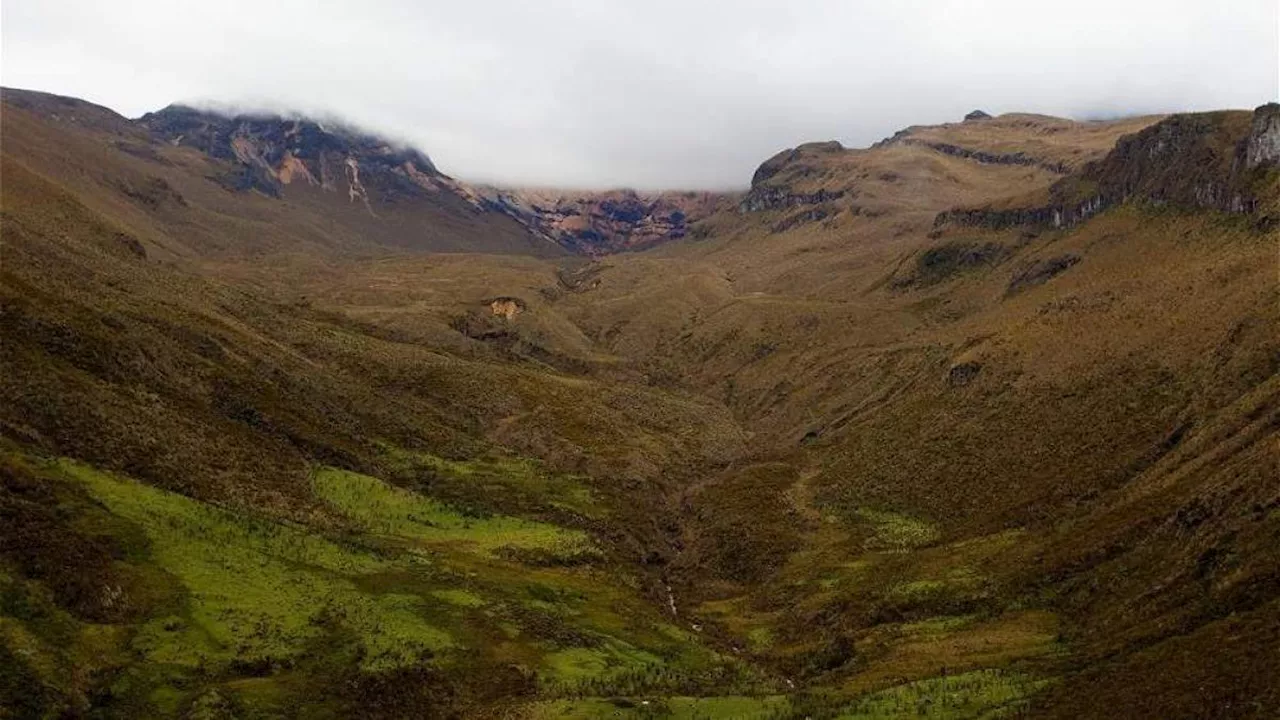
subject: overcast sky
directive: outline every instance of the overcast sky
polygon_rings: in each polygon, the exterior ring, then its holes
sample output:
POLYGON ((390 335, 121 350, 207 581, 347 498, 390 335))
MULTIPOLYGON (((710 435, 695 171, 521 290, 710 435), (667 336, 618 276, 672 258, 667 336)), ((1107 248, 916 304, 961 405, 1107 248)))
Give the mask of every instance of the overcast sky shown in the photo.
POLYGON ((2 84, 84 97, 132 117, 171 103, 209 101, 333 114, 420 146, 446 173, 473 180, 565 187, 718 188, 746 185, 756 165, 778 150, 806 141, 834 139, 862 147, 907 125, 953 121, 975 107, 991 112, 1032 111, 1082 118, 1146 112, 1256 106, 1280 95, 1280 21, 1277 0, 991 0, 706 0, 540 0, 346 0, 205 0, 2 0, 2 84))

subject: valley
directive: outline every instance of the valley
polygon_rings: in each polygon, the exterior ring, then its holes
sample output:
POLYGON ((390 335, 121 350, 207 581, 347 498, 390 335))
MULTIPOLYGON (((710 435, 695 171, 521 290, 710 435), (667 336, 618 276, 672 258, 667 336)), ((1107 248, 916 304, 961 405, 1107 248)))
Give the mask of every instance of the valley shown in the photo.
POLYGON ((423 153, 358 130, 299 117, 217 115, 175 105, 133 121, 79 99, 3 90, 0 439, 0 716, 244 718, 293 717, 721 718, 1272 717, 1280 706, 1280 308, 1276 270, 1280 217, 1280 107, 1086 122, 1019 113, 909 128, 864 150, 813 142, 767 157, 742 192, 573 192, 473 185, 446 175, 423 153))

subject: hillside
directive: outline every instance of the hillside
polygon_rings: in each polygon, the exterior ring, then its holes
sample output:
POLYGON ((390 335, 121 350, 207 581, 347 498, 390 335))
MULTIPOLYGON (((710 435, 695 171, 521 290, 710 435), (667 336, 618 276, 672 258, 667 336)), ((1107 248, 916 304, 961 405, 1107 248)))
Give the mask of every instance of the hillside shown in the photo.
POLYGON ((478 189, 444 175, 426 155, 349 128, 278 116, 222 117, 175 106, 134 121, 81 101, 6 89, 3 105, 0 434, 0 707, 14 716, 193 717, 1271 717, 1280 711, 1280 457, 1280 312, 1274 268, 1280 203, 1280 107, 1095 122, 1016 114, 909 128, 868 149, 813 142, 766 159, 742 196, 478 189))

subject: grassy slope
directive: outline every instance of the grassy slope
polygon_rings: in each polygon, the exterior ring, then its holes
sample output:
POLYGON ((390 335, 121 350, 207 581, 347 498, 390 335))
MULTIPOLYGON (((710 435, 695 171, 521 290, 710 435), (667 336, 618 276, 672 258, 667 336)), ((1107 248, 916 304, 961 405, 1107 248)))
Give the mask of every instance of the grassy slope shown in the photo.
MULTIPOLYGON (((605 677, 632 689, 655 684, 704 692, 744 671, 663 622, 661 607, 649 601, 650 571, 633 564, 663 531, 647 522, 665 484, 702 465, 722 463, 742 452, 743 434, 723 410, 701 399, 670 396, 645 387, 568 377, 447 346, 432 348, 389 329, 202 274, 200 263, 153 257, 177 240, 133 235, 112 208, 111 183, 70 187, 29 167, 24 124, 6 122, 4 147, 3 426, 14 447, 5 491, 15 516, 48 515, 35 537, 8 523, 3 562, 14 605, 6 604, 6 651, 22 659, 5 681, 5 705, 26 701, 28 685, 47 688, 31 701, 49 708, 95 704, 122 715, 194 712, 197 706, 286 710, 303 701, 306 714, 359 706, 395 687, 383 714, 394 717, 425 702, 442 713, 533 693, 551 698, 605 677), (124 586, 91 574, 70 600, 48 592, 59 581, 34 566, 59 559, 60 543, 82 544, 81 522, 106 524, 92 539, 129 546, 119 571, 143 576, 157 600, 104 615, 95 603, 124 586), (61 656, 58 649, 71 637, 98 644, 105 665, 95 670, 92 648, 61 656), (60 488, 33 506, 24 499, 32 488, 60 488), (62 455, 86 463, 50 468, 40 458, 62 455), (316 473, 317 463, 343 468, 316 473), (310 662, 321 650, 332 662, 310 662), (375 475, 409 489, 394 490, 375 475)), ((100 174, 129 173, 130 161, 105 153, 100 174)), ((84 570, 73 555, 61 572, 84 570)), ((91 554, 85 563, 118 563, 91 554)))
MULTIPOLYGON (((1251 641, 1216 648, 1225 613, 1242 612, 1252 628, 1274 628, 1275 505, 1276 353, 1275 237, 1237 218, 1124 207, 1071 232, 962 230, 931 236, 932 216, 904 214, 856 218, 776 232, 769 215, 717 219, 720 237, 643 257, 610 259, 598 290, 570 312, 607 345, 661 371, 667 381, 713 393, 770 444, 773 480, 756 468, 735 469, 696 487, 687 500, 686 583, 678 586, 722 630, 758 658, 823 685, 847 676, 855 685, 924 677, 948 670, 1034 663, 1037 673, 1067 678, 1042 692, 1038 712, 1073 716, 1103 712, 1083 687, 1129 688, 1129 715, 1166 716, 1197 705, 1244 716, 1274 708, 1274 649, 1251 641), (886 626, 977 613, 989 625, 920 642, 881 632, 886 626), (980 262, 937 265, 928 249, 996 247, 980 262), (1029 608, 1044 614, 1047 629, 1007 634, 1029 608), (616 308, 657 308, 611 335, 616 308), (935 539, 884 553, 893 534, 935 539), (1048 278, 1029 272, 1065 257, 1064 269, 1048 278), (645 287, 665 267, 682 267, 683 275, 645 287), (1206 655, 1194 671, 1176 659, 1191 650, 1206 655), (1181 689, 1192 675, 1201 682, 1194 701, 1181 689), (1253 666, 1234 664, 1245 646, 1253 648, 1253 666), (885 516, 906 518, 886 534, 885 516), (736 530, 750 525, 755 547, 736 530)), ((974 142, 936 129, 926 133, 956 144, 974 142)), ((995 175, 985 187, 1008 193, 995 175)))
POLYGON ((315 698, 316 684, 354 673, 364 684, 428 665, 436 674, 419 680, 425 689, 464 707, 477 698, 576 695, 585 687, 623 687, 651 692, 669 687, 707 692, 753 672, 713 654, 668 624, 657 608, 637 597, 629 579, 610 570, 582 533, 537 522, 495 515, 467 514, 368 477, 325 468, 316 472, 316 493, 352 521, 325 532, 268 516, 212 506, 70 461, 47 462, 11 455, 6 459, 5 507, 33 517, 23 490, 38 488, 52 496, 33 501, 57 519, 40 528, 27 521, 10 536, 42 554, 76 542, 108 543, 105 567, 90 568, 108 576, 100 596, 66 610, 58 585, 5 575, 6 645, 36 662, 18 664, 50 689, 50 708, 94 705, 111 716, 180 714, 214 699, 247 717, 286 714, 300 703, 304 713, 345 713, 363 698, 330 692, 315 698), (112 678, 109 692, 82 676, 76 685, 57 687, 59 670, 94 666, 112 678))
MULTIPOLYGON (((1273 238, 1231 218, 1123 207, 1070 232, 931 231, 934 212, 1042 190, 1058 176, 1041 168, 981 164, 914 145, 801 158, 802 172, 777 177, 804 192, 834 184, 851 192, 835 219, 777 229, 788 211, 713 217, 709 238, 577 267, 524 258, 466 255, 360 259, 275 253, 251 263, 188 246, 154 210, 139 211, 104 188, 136 166, 103 150, 97 180, 61 176, 74 156, 32 159, 58 132, 5 117, 5 332, 4 434, 15 441, 5 493, 14 516, 42 518, 29 553, 5 553, 5 652, 25 658, 4 683, 47 687, 33 702, 86 702, 119 681, 119 708, 220 711, 360 708, 392 716, 428 707, 474 714, 521 708, 536 716, 974 717, 1032 707, 1037 715, 1174 717, 1188 709, 1245 717, 1275 708, 1277 503, 1273 481, 1278 397, 1273 238), (208 661, 162 657, 166 635, 191 633, 201 617, 208 661), (57 548, 70 548, 85 581, 65 587, 39 564, 57 548), (510 322, 488 315, 487 299, 519 296, 527 310, 510 322), (104 609, 102 588, 116 586, 139 600, 104 609), (221 547, 258 571, 228 578, 221 547), (70 456, 91 464, 47 464, 33 456, 70 456), (105 559, 81 538, 111 538, 105 559), (367 618, 384 615, 397 623, 389 635, 367 618), (142 259, 120 235, 122 228, 150 253, 142 259), (333 663, 304 661, 321 645, 333 663)), ((916 129, 914 138, 1077 165, 1149 120, 1084 127, 1013 115, 988 124, 916 129)), ((273 212, 260 198, 217 198, 249 214, 273 212)), ((206 195, 182 186, 203 212, 206 195)), ((199 180, 175 169, 174 186, 199 180)))

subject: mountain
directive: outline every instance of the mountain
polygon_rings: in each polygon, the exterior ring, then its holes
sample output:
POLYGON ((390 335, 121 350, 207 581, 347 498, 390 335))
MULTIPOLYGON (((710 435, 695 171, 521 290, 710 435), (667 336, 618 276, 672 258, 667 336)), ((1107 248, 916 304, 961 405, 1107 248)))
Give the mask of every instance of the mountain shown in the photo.
POLYGON ((183 106, 172 106, 140 117, 138 124, 171 144, 195 148, 214 157, 236 163, 242 171, 227 181, 237 190, 253 188, 278 197, 283 186, 297 182, 334 191, 341 184, 349 201, 362 203, 372 212, 372 202, 394 204, 399 197, 439 192, 447 180, 424 153, 408 147, 395 147, 383 139, 341 126, 330 127, 304 118, 289 119, 271 115, 218 115, 183 106), (371 200, 370 187, 376 193, 371 200))
POLYGON ((279 198, 285 186, 296 184, 338 193, 376 215, 375 209, 411 205, 416 201, 464 200, 474 213, 506 215, 521 224, 533 235, 577 254, 593 256, 649 247, 686 236, 693 223, 709 214, 723 196, 711 193, 638 193, 630 190, 563 192, 474 186, 443 175, 426 155, 414 148, 397 146, 379 137, 333 123, 325 124, 299 117, 288 118, 277 115, 226 115, 180 106, 172 106, 140 118, 137 124, 175 146, 191 147, 235 166, 221 181, 234 190, 255 190, 279 198))
POLYGON ((561 249, 533 235, 508 217, 485 211, 417 151, 394 147, 382 140, 344 128, 323 129, 318 123, 267 116, 233 118, 172 107, 134 122, 82 101, 22 90, 4 90, 5 115, 14 124, 13 141, 26 148, 25 161, 105 203, 116 204, 123 198, 134 206, 133 221, 188 245, 173 252, 198 256, 215 249, 233 253, 322 247, 357 252, 397 250, 512 252, 546 255, 564 254, 561 249), (276 221, 285 227, 264 229, 259 223, 276 221))
POLYGON ((867 149, 811 142, 764 160, 744 194, 531 191, 474 187, 444 176, 425 155, 352 129, 290 117, 226 117, 173 107, 134 122, 84 101, 6 89, 0 134, 0 715, 119 717, 1273 717, 1280 709, 1280 457, 1280 313, 1274 269, 1280 196, 1279 107, 1088 122, 1017 113, 907 129, 867 149))
POLYGON ((565 192, 552 190, 490 188, 478 190, 489 205, 516 218, 536 233, 554 241, 578 254, 593 256, 645 249, 689 236, 697 222, 709 216, 722 204, 733 200, 733 194, 704 192, 638 192, 630 190, 565 192))

